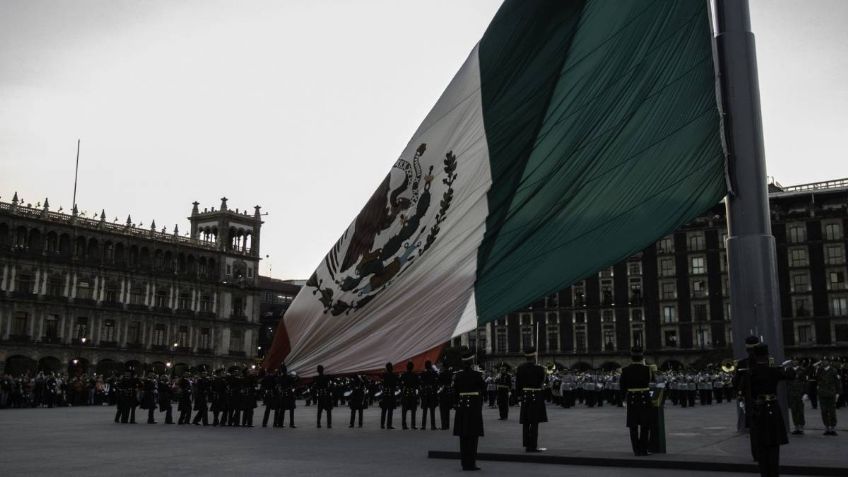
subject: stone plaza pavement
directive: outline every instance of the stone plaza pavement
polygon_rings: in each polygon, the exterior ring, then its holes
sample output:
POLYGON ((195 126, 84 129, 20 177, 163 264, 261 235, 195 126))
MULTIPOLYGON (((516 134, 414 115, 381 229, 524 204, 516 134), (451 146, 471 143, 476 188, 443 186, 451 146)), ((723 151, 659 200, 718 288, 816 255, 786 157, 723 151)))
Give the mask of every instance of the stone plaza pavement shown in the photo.
MULTIPOLYGON (((379 409, 373 406, 365 412, 365 428, 348 429, 348 408, 335 408, 333 429, 315 429, 315 407, 304 407, 301 401, 296 412, 297 429, 239 428, 163 425, 163 414, 157 414, 158 425, 147 425, 146 414, 137 413, 137 425, 113 424, 114 407, 94 407, 0 410, 0 476, 105 475, 137 476, 146 475, 265 475, 270 474, 338 476, 412 476, 461 475, 458 461, 426 458, 429 450, 456 450, 459 444, 449 431, 400 431, 399 411, 395 417, 395 431, 379 430, 379 409)), ((669 455, 700 455, 705 459, 732 457, 749 461, 748 436, 735 433, 735 406, 726 404, 684 409, 667 407, 666 416, 669 455)), ((553 452, 568 451, 610 452, 609 456, 624 455, 630 450, 623 409, 614 407, 563 409, 549 405, 550 422, 542 425, 540 444, 553 452)), ((782 463, 812 462, 848 468, 848 410, 839 410, 840 437, 823 437, 819 411, 807 410, 808 434, 800 438, 792 436, 790 445, 782 447, 782 463)), ((481 461, 482 475, 673 476, 684 471, 609 467, 589 467, 481 461)), ((498 421, 496 410, 484 408, 486 436, 481 441, 480 452, 522 448, 517 408, 512 407, 509 421, 498 421)), ((702 475, 752 475, 685 471, 695 477, 702 475)), ((262 407, 258 408, 254 424, 261 425, 262 407)))

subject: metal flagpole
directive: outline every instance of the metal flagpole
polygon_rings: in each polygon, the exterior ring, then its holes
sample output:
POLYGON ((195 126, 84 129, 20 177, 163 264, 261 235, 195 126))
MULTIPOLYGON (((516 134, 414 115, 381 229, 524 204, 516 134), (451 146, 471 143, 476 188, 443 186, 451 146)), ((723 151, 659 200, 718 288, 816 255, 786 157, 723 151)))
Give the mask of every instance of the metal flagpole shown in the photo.
POLYGON ((80 139, 78 139, 78 144, 76 157, 75 174, 74 187, 72 205, 72 214, 76 209, 76 199, 77 187, 78 171, 79 159, 80 143, 80 139))

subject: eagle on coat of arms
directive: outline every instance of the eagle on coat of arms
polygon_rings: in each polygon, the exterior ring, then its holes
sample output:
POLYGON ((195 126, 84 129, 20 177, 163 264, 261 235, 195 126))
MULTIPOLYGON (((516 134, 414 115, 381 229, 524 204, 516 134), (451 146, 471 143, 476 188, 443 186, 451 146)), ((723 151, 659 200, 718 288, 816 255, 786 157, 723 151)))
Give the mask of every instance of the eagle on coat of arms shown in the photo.
POLYGON ((400 158, 357 216, 354 223, 336 243, 324 259, 325 277, 321 266, 306 283, 324 306, 324 311, 337 316, 363 307, 383 290, 417 258, 428 250, 436 238, 453 199, 453 184, 457 176, 456 171, 457 160, 452 151, 447 152, 443 161, 445 176, 441 181, 446 186, 439 204, 439 210, 435 217, 427 220, 431 204, 431 185, 434 178, 432 165, 423 173, 420 162, 428 146, 422 142, 417 148, 411 162, 400 158), (401 183, 392 189, 392 174, 397 170, 403 174, 401 183), (337 293, 345 297, 336 297, 337 293))

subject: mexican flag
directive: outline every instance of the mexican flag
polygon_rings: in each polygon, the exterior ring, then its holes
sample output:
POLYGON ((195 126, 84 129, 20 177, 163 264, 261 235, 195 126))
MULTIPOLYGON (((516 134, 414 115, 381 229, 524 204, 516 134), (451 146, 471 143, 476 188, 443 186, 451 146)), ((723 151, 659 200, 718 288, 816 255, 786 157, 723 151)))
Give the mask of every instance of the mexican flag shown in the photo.
POLYGON ((520 308, 630 256, 718 203, 726 193, 719 112, 716 98, 709 12, 706 1, 600 0, 507 0, 371 198, 329 251, 285 314, 264 365, 272 368, 284 361, 291 370, 310 377, 320 363, 333 375, 380 369, 387 361, 398 362, 433 353, 449 339, 520 308))

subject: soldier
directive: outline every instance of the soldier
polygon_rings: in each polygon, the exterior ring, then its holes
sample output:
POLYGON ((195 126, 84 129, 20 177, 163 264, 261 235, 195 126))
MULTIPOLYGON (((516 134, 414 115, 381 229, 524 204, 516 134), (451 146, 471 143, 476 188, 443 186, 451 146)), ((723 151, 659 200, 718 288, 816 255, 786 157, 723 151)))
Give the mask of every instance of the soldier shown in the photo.
POLYGON ((213 426, 226 426, 227 424, 228 413, 227 404, 227 384, 226 380, 222 374, 222 370, 220 369, 215 372, 215 376, 211 384, 212 400, 211 410, 213 414, 213 426))
POLYGON ((547 422, 546 410, 542 388, 545 377, 545 369, 535 363, 535 349, 531 348, 525 352, 526 362, 518 367, 516 375, 516 390, 521 397, 520 420, 522 427, 522 441, 526 452, 538 452, 546 450, 538 447, 538 427, 539 423, 547 422))
MULTIPOLYGON (((748 374, 749 368, 749 363, 754 361, 753 351, 759 343, 759 338, 755 336, 750 336, 745 339, 745 345, 748 357, 738 361, 732 384, 737 393, 737 397, 739 404, 736 411, 742 413, 741 417, 744 427, 740 427, 740 421, 737 422, 738 430, 750 429, 750 417, 749 413, 750 397, 745 394, 748 391, 742 385, 748 374)), ((758 458, 756 452, 759 447, 755 441, 757 435, 749 432, 750 444, 753 459, 757 462, 758 458)))
POLYGON ((242 426, 247 427, 253 427, 253 419, 254 411, 257 406, 256 381, 256 377, 254 371, 252 370, 245 369, 243 375, 243 384, 241 388, 241 396, 240 403, 242 411, 242 426))
POLYGON ((277 382, 279 377, 273 373, 265 372, 260 379, 260 390, 265 408, 262 423, 262 428, 267 426, 272 409, 274 411, 274 415, 272 423, 272 427, 278 427, 280 398, 277 382))
POLYGON ((836 408, 836 399, 841 390, 840 376, 838 370, 833 366, 830 358, 825 357, 822 361, 817 381, 819 402, 821 409, 822 420, 825 427, 824 435, 833 436, 837 436, 836 427, 837 423, 836 408))
POLYGON ((452 369, 443 361, 443 365, 438 376, 439 388, 438 395, 439 399, 440 421, 442 430, 448 430, 450 427, 450 411, 453 405, 454 398, 453 385, 453 376, 452 369))
POLYGON ((813 364, 813 370, 807 376, 807 393, 811 406, 814 410, 818 408, 818 393, 817 370, 813 364))
POLYGON ((771 366, 768 351, 767 345, 761 343, 754 346, 752 355, 748 362, 749 369, 742 378, 742 384, 746 398, 747 412, 750 416, 750 433, 756 436, 752 441, 758 448, 751 453, 757 456, 761 476, 777 476, 779 469, 779 446, 788 443, 785 425, 777 399, 777 385, 780 380, 791 379, 791 374, 778 367, 771 366))
POLYGON ((416 423, 416 414, 418 403, 418 396, 419 380, 417 374, 413 373, 414 366, 413 362, 409 361, 406 367, 406 371, 402 374, 400 378, 402 390, 401 400, 402 414, 402 429, 407 431, 407 412, 411 412, 411 425, 412 429, 417 430, 416 423))
POLYGON ((193 424, 197 425, 202 423, 203 427, 208 425, 208 401, 211 385, 207 373, 204 369, 201 373, 201 377, 195 382, 194 401, 194 408, 197 412, 193 420, 193 424))
POLYGON ((123 387, 128 379, 129 372, 126 372, 122 378, 118 380, 116 380, 113 386, 116 399, 116 412, 114 420, 115 424, 120 422, 125 423, 123 419, 125 406, 124 389, 123 387))
POLYGON ((172 392, 170 382, 167 376, 162 374, 157 385, 159 410, 166 413, 165 418, 165 424, 174 424, 172 417, 172 392))
POLYGON ((425 369, 421 374, 419 378, 421 385, 420 392, 422 415, 422 420, 421 429, 426 431, 427 425, 427 416, 429 410, 431 430, 436 430, 435 417, 436 408, 438 404, 437 386, 438 376, 434 369, 431 361, 427 360, 425 363, 425 369))
POLYGON ((562 404, 564 408, 570 408, 575 406, 576 402, 576 380, 574 375, 571 371, 567 371, 561 378, 561 386, 562 404))
POLYGON ((147 424, 155 424, 154 413, 156 409, 156 400, 155 395, 157 387, 156 377, 153 372, 149 372, 147 378, 143 381, 142 386, 143 386, 142 397, 140 404, 140 408, 148 410, 148 417, 147 424))
POLYGON ((126 423, 128 418, 130 424, 135 424, 135 411, 138 404, 138 390, 140 386, 140 380, 136 377, 134 372, 131 372, 127 381, 124 386, 125 404, 125 415, 122 419, 122 423, 126 423))
POLYGON ((178 382, 179 391, 178 410, 180 413, 177 424, 179 425, 188 424, 191 416, 192 407, 191 394, 191 383, 188 377, 188 373, 184 373, 183 377, 178 382))
POLYGON ((461 464, 464 471, 481 470, 476 465, 477 450, 479 437, 484 435, 482 412, 483 401, 482 397, 485 390, 485 385, 482 374, 472 369, 471 365, 475 356, 472 352, 463 357, 463 369, 456 373, 453 380, 453 387, 457 396, 454 429, 454 435, 460 437, 460 446, 461 464))
POLYGON ((239 427, 241 424, 241 389, 244 381, 236 374, 237 371, 228 374, 227 381, 227 402, 226 407, 228 411, 228 422, 230 427, 239 427))
POLYGON ((792 433, 794 435, 804 435, 805 418, 803 397, 806 383, 806 375, 799 366, 793 366, 794 378, 787 383, 788 401, 792 419, 795 429, 792 433))
POLYGON ((361 376, 356 375, 350 382, 350 393, 348 397, 348 404, 350 411, 350 419, 349 428, 353 428, 354 426, 356 416, 358 413, 358 427, 362 428, 363 415, 363 411, 365 407, 365 383, 361 376))
POLYGON ((333 401, 330 386, 330 378, 324 374, 324 368, 320 364, 317 368, 318 375, 313 385, 313 389, 317 404, 317 427, 321 429, 321 421, 322 413, 326 411, 327 418, 326 421, 328 429, 332 427, 332 413, 333 401))
POLYGON ((512 384, 512 375, 508 372, 508 368, 506 366, 502 366, 499 374, 496 379, 497 393, 497 397, 496 399, 499 412, 499 420, 507 420, 509 412, 509 401, 512 384))
POLYGON ((630 431, 630 438, 633 451, 636 456, 647 456, 651 425, 651 410, 650 383, 652 379, 650 368, 645 364, 642 347, 637 346, 632 348, 631 353, 632 363, 622 370, 620 383, 621 387, 627 394, 627 407, 626 424, 630 431))
POLYGON ((288 410, 289 414, 289 428, 296 428, 294 421, 294 411, 296 407, 295 385, 297 381, 297 376, 293 373, 289 374, 286 365, 282 365, 280 371, 280 376, 278 382, 280 393, 280 410, 279 427, 285 427, 284 423, 285 417, 285 411, 288 410))
POLYGON ((381 408, 381 429, 394 429, 392 425, 393 412, 396 405, 396 399, 395 394, 398 384, 398 378, 393 372, 393 364, 390 362, 386 364, 386 371, 382 377, 382 385, 380 406, 381 408))

